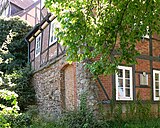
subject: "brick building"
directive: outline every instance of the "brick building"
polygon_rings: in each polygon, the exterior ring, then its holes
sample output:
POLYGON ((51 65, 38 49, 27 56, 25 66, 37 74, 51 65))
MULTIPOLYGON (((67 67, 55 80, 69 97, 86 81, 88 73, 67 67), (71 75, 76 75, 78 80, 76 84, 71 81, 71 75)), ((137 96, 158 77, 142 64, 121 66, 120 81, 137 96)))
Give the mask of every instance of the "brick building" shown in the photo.
MULTIPOLYGON (((101 103, 105 105, 110 104, 110 100, 123 103, 135 101, 137 100, 137 94, 143 101, 150 100, 153 104, 153 109, 156 106, 160 96, 160 59, 159 55, 160 51, 160 38, 154 34, 152 38, 148 36, 144 36, 143 40, 137 44, 136 49, 142 54, 137 57, 137 64, 129 66, 122 65, 118 66, 118 71, 119 73, 111 75, 105 76, 100 76, 96 81, 92 79, 92 75, 84 69, 83 63, 78 63, 68 64, 65 59, 65 48, 58 41, 58 39, 54 33, 55 28, 57 23, 55 17, 49 13, 43 8, 41 12, 42 17, 46 17, 27 35, 26 39, 29 44, 29 60, 34 71, 33 78, 33 84, 36 90, 37 101, 39 108, 41 114, 48 114, 55 117, 59 116, 64 109, 68 110, 77 108, 79 104, 80 99, 80 95, 87 90, 88 92, 88 103, 93 106, 96 106, 97 103, 101 103)), ((157 111, 157 108, 152 110, 157 111)))

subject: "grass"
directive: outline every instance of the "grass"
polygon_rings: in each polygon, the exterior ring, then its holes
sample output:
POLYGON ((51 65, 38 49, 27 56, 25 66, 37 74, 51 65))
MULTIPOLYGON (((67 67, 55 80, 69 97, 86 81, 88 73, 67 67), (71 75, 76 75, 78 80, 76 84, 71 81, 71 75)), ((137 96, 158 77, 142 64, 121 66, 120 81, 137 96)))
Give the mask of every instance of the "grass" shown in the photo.
POLYGON ((122 104, 118 104, 117 106, 114 106, 113 113, 110 109, 110 111, 105 111, 102 107, 100 112, 96 117, 94 114, 93 110, 88 107, 87 104, 85 95, 82 95, 81 99, 80 108, 80 109, 74 111, 70 111, 63 114, 62 118, 58 119, 54 121, 46 121, 35 113, 35 115, 31 110, 31 115, 33 114, 34 116, 31 116, 31 122, 30 128, 160 128, 160 119, 159 115, 157 119, 157 115, 151 113, 151 104, 152 103, 148 102, 144 105, 141 100, 139 100, 135 103, 128 104, 127 108, 126 115, 122 115, 122 104))
POLYGON ((144 120, 140 120, 134 121, 136 120, 118 122, 112 121, 113 122, 108 122, 110 128, 160 128, 160 118, 156 118, 158 119, 150 119, 143 121, 144 120))
MULTIPOLYGON (((160 118, 156 118, 154 119, 150 119, 143 121, 142 119, 141 121, 139 120, 122 121, 116 122, 118 121, 104 121, 103 124, 104 122, 108 124, 108 126, 106 127, 107 126, 103 127, 104 126, 98 127, 101 128, 160 128, 160 118)), ((55 121, 50 122, 52 121, 48 122, 44 121, 41 119, 36 119, 38 120, 34 120, 33 124, 29 127, 32 128, 68 128, 67 126, 61 125, 60 122, 53 122, 55 121)), ((78 127, 69 127, 70 128, 80 128, 78 127)), ((91 127, 94 128, 96 127, 91 127)), ((83 128, 85 128, 84 126, 83 128)), ((88 128, 87 126, 86 128, 88 128)), ((91 128, 90 126, 89 128, 91 128)))

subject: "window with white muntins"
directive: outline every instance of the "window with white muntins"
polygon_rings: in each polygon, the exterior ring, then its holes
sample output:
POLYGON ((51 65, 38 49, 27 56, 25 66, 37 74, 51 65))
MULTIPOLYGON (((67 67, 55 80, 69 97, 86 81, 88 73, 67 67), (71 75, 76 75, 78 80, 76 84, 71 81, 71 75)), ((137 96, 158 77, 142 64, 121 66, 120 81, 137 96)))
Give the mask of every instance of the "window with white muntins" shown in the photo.
POLYGON ((132 67, 120 66, 118 66, 118 73, 116 73, 116 100, 133 100, 133 82, 132 78, 133 80, 132 75, 132 67))
POLYGON ((54 20, 51 22, 50 31, 50 36, 49 45, 51 45, 56 42, 57 42, 57 38, 55 33, 56 25, 56 20, 54 20))
POLYGON ((36 57, 40 54, 41 48, 41 34, 40 34, 36 37, 36 41, 35 52, 35 57, 36 57))
POLYGON ((160 100, 160 71, 156 70, 153 70, 153 91, 154 101, 156 101, 160 100))

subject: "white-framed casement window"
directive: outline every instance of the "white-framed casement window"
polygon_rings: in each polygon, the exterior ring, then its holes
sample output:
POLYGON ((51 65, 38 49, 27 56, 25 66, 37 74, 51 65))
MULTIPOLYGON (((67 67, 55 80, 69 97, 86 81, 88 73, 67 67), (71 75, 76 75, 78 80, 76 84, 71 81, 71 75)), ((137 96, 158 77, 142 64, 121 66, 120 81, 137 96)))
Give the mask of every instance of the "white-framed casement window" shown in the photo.
POLYGON ((51 45, 56 42, 57 42, 57 38, 55 34, 56 24, 56 20, 54 20, 51 22, 50 31, 50 36, 49 45, 51 45))
POLYGON ((35 57, 36 57, 40 54, 41 48, 41 33, 36 37, 36 41, 35 52, 35 57))
POLYGON ((156 101, 160 100, 160 70, 153 70, 153 91, 154 101, 156 101))
POLYGON ((133 100, 133 82, 132 78, 133 80, 132 75, 132 67, 120 66, 118 66, 118 72, 116 74, 116 100, 133 100))

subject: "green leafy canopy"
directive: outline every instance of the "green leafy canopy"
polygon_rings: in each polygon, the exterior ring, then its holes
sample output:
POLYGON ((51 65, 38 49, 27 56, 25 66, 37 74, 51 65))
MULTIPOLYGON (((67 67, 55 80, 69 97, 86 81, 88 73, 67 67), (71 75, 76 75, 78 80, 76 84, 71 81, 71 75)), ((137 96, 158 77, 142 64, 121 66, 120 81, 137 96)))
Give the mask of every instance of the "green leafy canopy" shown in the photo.
POLYGON ((63 42, 64 46, 67 46, 67 57, 70 62, 76 61, 80 62, 81 61, 86 62, 87 66, 93 74, 97 75, 102 74, 106 74, 113 73, 118 65, 122 63, 125 63, 129 65, 136 62, 135 58, 138 54, 135 48, 137 42, 141 40, 142 36, 146 34, 146 28, 149 27, 149 34, 154 33, 159 33, 160 17, 159 15, 160 11, 160 0, 46 0, 45 4, 47 8, 57 16, 57 20, 60 22, 61 26, 58 30, 58 37, 61 42, 63 42), (95 61, 92 61, 96 58, 99 58, 95 61))
MULTIPOLYGON (((7 120, 7 117, 14 117, 18 116, 18 111, 19 109, 17 99, 18 95, 13 91, 9 89, 16 85, 13 83, 12 82, 12 77, 11 79, 10 75, 4 74, 4 71, 3 73, 1 69, 0 72, 0 127, 3 128, 10 128, 10 124, 11 125, 9 120, 7 120)), ((13 39, 15 35, 16 34, 11 31, 10 31, 7 36, 5 41, 2 44, 2 46, 0 46, 0 64, 7 64, 10 60, 10 58, 4 60, 2 57, 2 55, 6 55, 10 53, 9 52, 7 45, 10 44, 13 39)))
MULTIPOLYGON (((29 105, 33 105, 35 102, 35 94, 34 89, 30 82, 31 74, 30 66, 27 65, 28 51, 28 47, 26 42, 24 39, 26 35, 31 29, 32 27, 28 25, 26 21, 23 20, 19 17, 12 17, 8 18, 0 17, 0 72, 4 72, 3 73, 5 77, 5 81, 4 78, 2 83, 1 76, 0 77, 0 89, 8 89, 9 91, 13 91, 19 95, 16 99, 18 102, 19 107, 21 112, 26 110, 29 105), (8 86, 4 86, 4 83, 9 85, 9 89, 8 86)), ((1 105, 1 100, 0 103, 1 105)), ((4 103, 6 102, 5 100, 4 103)))
POLYGON ((4 52, 8 46, 8 52, 4 54, 5 53, 0 53, 1 58, 4 60, 4 61, 9 59, 10 57, 10 61, 7 62, 9 63, 1 63, 0 66, 0 70, 4 72, 10 73, 14 71, 12 70, 18 70, 16 69, 21 68, 25 66, 27 62, 28 50, 27 51, 28 47, 27 44, 24 39, 24 38, 29 31, 30 31, 32 27, 27 24, 28 23, 23 20, 19 18, 21 17, 14 17, 8 18, 0 17, 0 46, 4 47, 3 48, 4 52), (13 33, 14 35, 13 39, 12 40, 9 44, 7 44, 4 46, 2 46, 3 42, 5 42, 6 39, 9 33, 13 33))

